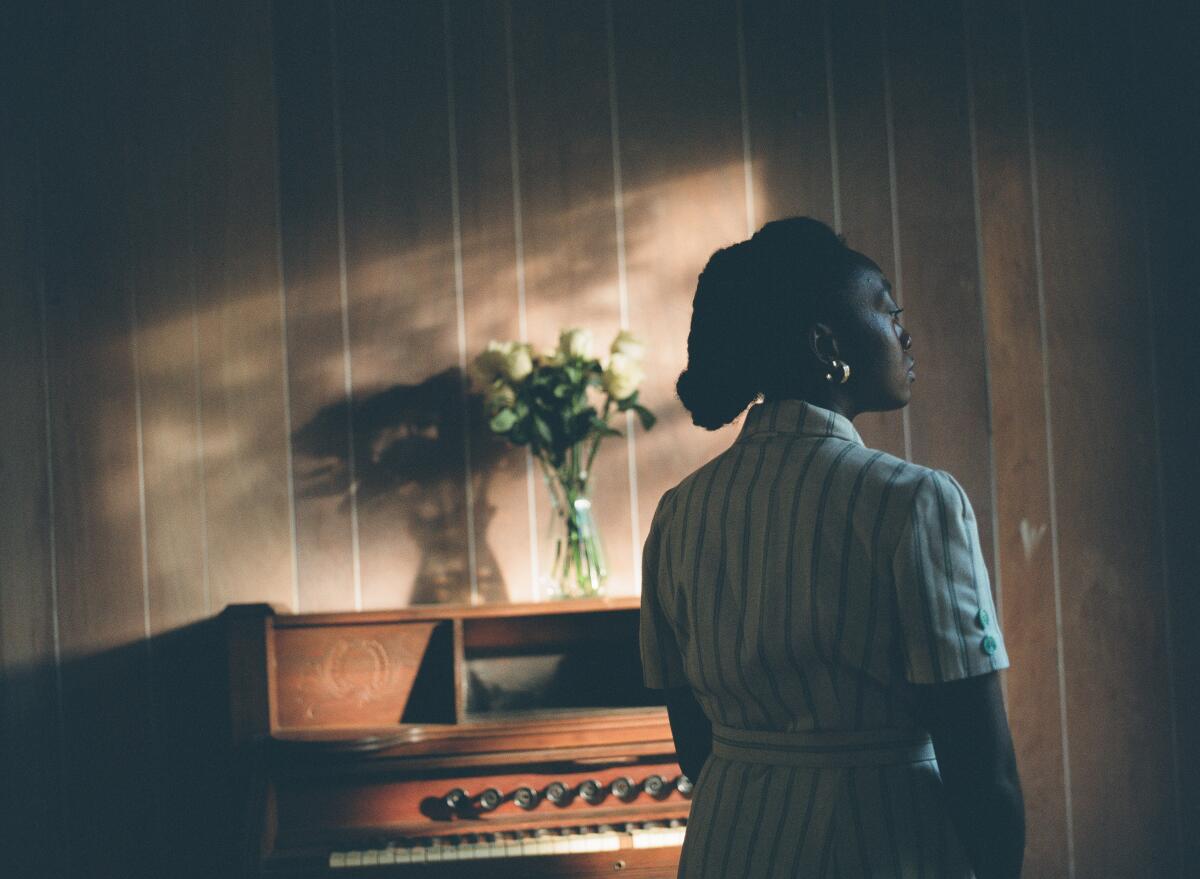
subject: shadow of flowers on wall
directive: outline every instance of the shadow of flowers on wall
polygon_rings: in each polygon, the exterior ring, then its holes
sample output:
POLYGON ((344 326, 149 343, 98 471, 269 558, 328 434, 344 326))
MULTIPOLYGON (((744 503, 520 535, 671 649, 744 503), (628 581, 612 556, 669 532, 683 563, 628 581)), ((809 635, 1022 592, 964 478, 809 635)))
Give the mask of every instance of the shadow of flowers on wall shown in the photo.
POLYGON ((293 432, 298 497, 342 497, 338 509, 349 516, 352 494, 356 494, 359 511, 385 505, 389 515, 396 516, 395 529, 405 532, 422 553, 411 588, 410 603, 457 602, 508 600, 508 591, 490 547, 483 538, 495 508, 488 501, 488 485, 501 460, 510 454, 504 443, 488 430, 482 395, 464 392, 467 386, 460 368, 452 367, 415 384, 401 384, 324 406, 311 420, 293 432), (474 564, 475 585, 472 589, 470 543, 475 545, 474 564), (470 502, 466 488, 467 454, 470 458, 470 502), (346 439, 348 425, 353 438, 353 456, 346 439), (472 507, 475 541, 469 541, 472 507))

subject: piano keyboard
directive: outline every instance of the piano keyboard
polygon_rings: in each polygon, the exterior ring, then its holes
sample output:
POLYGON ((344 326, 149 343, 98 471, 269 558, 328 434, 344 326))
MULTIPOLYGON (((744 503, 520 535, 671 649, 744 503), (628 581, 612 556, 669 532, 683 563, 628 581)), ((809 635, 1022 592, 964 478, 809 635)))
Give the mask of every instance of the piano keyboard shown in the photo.
POLYGON ((385 848, 332 852, 329 857, 329 868, 350 868, 551 855, 672 847, 682 846, 686 828, 684 819, 675 819, 670 821, 635 823, 487 833, 405 840, 388 844, 385 848))

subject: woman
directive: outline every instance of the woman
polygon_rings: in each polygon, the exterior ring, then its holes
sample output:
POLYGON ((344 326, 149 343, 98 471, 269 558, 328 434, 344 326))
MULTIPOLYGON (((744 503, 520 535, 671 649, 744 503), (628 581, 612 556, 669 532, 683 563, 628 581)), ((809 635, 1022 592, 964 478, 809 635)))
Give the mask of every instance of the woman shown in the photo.
POLYGON ((754 400, 733 446, 663 494, 644 549, 641 642, 645 685, 663 689, 682 769, 696 781, 680 877, 904 877, 1006 879, 1020 874, 1024 842, 1023 805, 997 671, 1008 666, 970 503, 953 476, 865 448, 851 421, 861 412, 894 410, 908 404, 914 373, 910 339, 880 268, 814 219, 795 218, 767 224, 749 240, 714 253, 698 280, 688 343, 689 364, 676 389, 696 425, 712 430, 732 421, 754 400))

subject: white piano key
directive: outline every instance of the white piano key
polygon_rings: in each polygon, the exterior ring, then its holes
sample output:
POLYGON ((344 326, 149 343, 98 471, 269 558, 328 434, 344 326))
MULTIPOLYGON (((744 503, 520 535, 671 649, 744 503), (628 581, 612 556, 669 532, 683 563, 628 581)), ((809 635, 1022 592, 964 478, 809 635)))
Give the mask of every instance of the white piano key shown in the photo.
MULTIPOLYGON (((397 857, 400 851, 394 848, 390 848, 379 852, 378 863, 381 865, 388 865, 397 863, 397 857)), ((408 861, 402 861, 403 864, 408 861)))
POLYGON ((362 866, 363 855, 363 851, 352 851, 346 853, 345 867, 362 866))
POLYGON ((426 863, 429 849, 423 846, 413 846, 407 849, 406 855, 408 859, 407 863, 426 863))
POLYGON ((362 866, 375 866, 379 864, 379 852, 376 850, 370 850, 362 852, 362 866))
POLYGON ((492 858, 505 857, 506 849, 505 843, 501 840, 497 840, 484 843, 485 847, 486 857, 492 858))
POLYGON ((444 851, 442 846, 431 846, 426 850, 425 859, 426 863, 442 862, 444 851))
POLYGON ((634 830, 630 831, 633 847, 637 849, 664 847, 682 844, 685 833, 685 828, 675 828, 665 829, 657 828, 645 830, 634 830))
POLYGON ((332 852, 329 857, 329 868, 344 868, 346 865, 346 857, 344 852, 332 852))

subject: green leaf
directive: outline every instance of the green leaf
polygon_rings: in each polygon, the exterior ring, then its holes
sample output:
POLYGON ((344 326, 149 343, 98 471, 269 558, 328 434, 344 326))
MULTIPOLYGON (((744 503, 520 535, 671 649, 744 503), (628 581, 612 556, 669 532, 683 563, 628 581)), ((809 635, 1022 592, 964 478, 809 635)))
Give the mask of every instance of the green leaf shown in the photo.
POLYGON ((640 405, 635 405, 634 407, 640 419, 643 429, 648 431, 653 427, 657 420, 655 416, 647 409, 640 405))
POLYGON ((493 432, 502 434, 507 432, 517 423, 518 418, 515 412, 511 409, 503 409, 490 420, 489 425, 493 432))
POLYGON ((535 414, 532 420, 537 434, 546 445, 552 446, 554 442, 554 437, 550 427, 545 420, 535 414))

